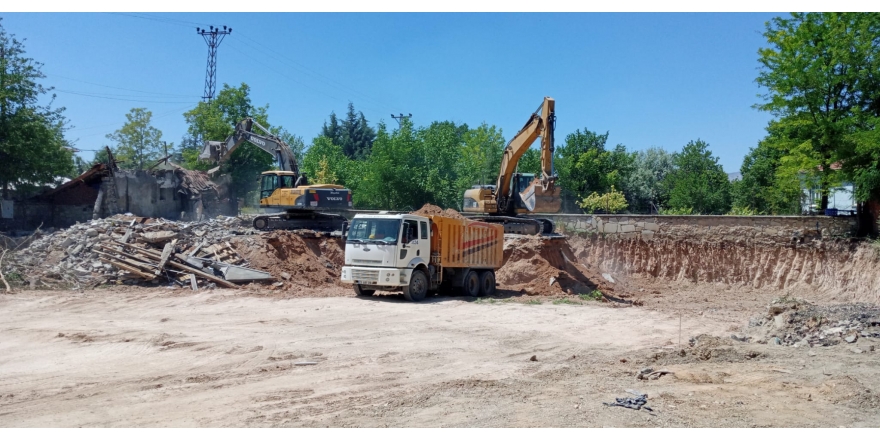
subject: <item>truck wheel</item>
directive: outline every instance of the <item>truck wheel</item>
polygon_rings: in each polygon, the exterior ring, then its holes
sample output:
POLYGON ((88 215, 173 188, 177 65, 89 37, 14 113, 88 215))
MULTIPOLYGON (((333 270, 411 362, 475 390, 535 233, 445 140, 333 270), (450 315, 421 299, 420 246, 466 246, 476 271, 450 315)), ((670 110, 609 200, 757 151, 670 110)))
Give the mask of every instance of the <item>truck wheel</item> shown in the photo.
POLYGON ((365 289, 360 285, 359 284, 355 284, 354 283, 353 288, 357 296, 371 296, 374 294, 375 290, 371 290, 365 289))
POLYGON ((481 296, 490 296, 495 294, 496 289, 496 285, 494 273, 490 270, 486 270, 481 273, 479 277, 480 290, 481 296))
POLYGON ((475 271, 469 271, 464 279, 463 289, 465 294, 470 296, 475 297, 479 296, 480 292, 480 279, 479 274, 475 271))
POLYGON ((414 270, 410 278, 409 286, 403 288, 403 293, 406 299, 410 301, 417 302, 423 300, 427 294, 428 283, 427 278, 423 271, 419 270, 414 270))

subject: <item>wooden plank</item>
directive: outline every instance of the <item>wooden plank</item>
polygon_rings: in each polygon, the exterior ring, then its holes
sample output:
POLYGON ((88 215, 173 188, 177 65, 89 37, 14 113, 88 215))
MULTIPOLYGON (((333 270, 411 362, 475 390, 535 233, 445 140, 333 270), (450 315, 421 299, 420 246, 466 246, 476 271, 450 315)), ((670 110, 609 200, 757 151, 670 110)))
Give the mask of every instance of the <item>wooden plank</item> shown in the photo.
POLYGON ((198 291, 198 288, 196 276, 195 274, 190 274, 189 276, 189 280, 191 284, 191 287, 193 291, 198 291))
POLYGON ((185 254, 192 256, 194 256, 202 247, 204 243, 205 242, 200 242, 193 250, 185 254))
POLYGON ((175 239, 165 245, 158 264, 158 269, 159 271, 163 270, 167 262, 173 251, 175 244, 176 246, 177 239, 175 239))
POLYGON ((131 228, 127 228, 125 233, 121 239, 120 241, 123 243, 127 243, 129 240, 133 232, 131 228))
MULTIPOLYGON (((153 271, 154 269, 151 265, 129 258, 122 256, 123 257, 118 256, 95 250, 92 251, 109 259, 113 259, 121 261, 129 265, 137 268, 143 271, 153 271)), ((150 279, 155 278, 155 275, 151 275, 150 279)))
POLYGON ((235 289, 240 287, 225 280, 206 273, 196 269, 174 261, 169 261, 168 264, 179 269, 191 272, 200 277, 213 281, 219 285, 235 289))
POLYGON ((106 245, 100 245, 100 248, 108 252, 115 253, 120 253, 130 258, 150 265, 152 272, 152 267, 155 263, 155 260, 143 255, 139 254, 128 253, 122 250, 120 246, 114 247, 106 245))
POLYGON ((131 266, 121 262, 114 260, 106 258, 100 257, 100 260, 112 265, 123 270, 130 272, 139 276, 147 280, 151 280, 155 278, 155 275, 145 273, 131 266))

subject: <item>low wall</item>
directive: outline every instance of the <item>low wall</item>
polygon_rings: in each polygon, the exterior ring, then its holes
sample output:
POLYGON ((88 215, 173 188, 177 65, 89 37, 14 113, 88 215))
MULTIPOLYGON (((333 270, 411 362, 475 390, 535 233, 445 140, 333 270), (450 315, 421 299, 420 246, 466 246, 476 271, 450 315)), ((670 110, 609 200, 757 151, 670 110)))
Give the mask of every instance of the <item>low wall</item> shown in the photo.
POLYGON ((691 216, 626 215, 587 215, 557 214, 541 216, 553 220, 556 227, 556 231, 568 235, 602 235, 608 238, 621 238, 626 239, 639 238, 647 241, 659 238, 667 238, 681 240, 691 239, 739 242, 757 240, 763 241, 786 242, 836 237, 846 237, 854 235, 857 230, 858 224, 856 217, 799 216, 691 216))

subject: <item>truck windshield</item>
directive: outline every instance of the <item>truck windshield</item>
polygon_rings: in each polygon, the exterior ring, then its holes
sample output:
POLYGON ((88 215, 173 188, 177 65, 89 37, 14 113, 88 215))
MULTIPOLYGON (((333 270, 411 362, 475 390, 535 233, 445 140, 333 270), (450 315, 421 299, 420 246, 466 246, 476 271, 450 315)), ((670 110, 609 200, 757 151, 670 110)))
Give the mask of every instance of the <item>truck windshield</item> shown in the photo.
POLYGON ((354 219, 351 224, 348 233, 347 240, 355 242, 375 242, 389 244, 396 244, 398 239, 400 228, 400 219, 354 219))

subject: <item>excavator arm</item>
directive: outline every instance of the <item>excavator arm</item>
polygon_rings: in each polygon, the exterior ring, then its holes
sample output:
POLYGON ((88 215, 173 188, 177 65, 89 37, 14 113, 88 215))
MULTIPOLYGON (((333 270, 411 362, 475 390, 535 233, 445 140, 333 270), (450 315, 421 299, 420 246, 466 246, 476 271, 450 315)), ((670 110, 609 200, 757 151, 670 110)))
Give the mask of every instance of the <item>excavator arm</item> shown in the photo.
POLYGON ((553 134, 555 127, 555 100, 549 97, 545 97, 542 104, 530 117, 526 124, 511 140, 505 148, 495 189, 495 198, 500 212, 507 212, 514 196, 511 184, 511 180, 516 170, 519 160, 539 136, 542 138, 541 145, 541 177, 536 179, 520 196, 530 211, 535 209, 535 186, 540 184, 545 192, 552 192, 555 184, 556 177, 553 167, 554 138, 553 134))
POLYGON ((223 162, 239 147, 245 142, 249 142, 274 157, 278 163, 279 168, 283 171, 292 171, 298 176, 300 175, 295 157, 287 144, 251 118, 246 118, 237 124, 233 133, 223 142, 207 141, 199 157, 204 160, 210 160, 216 163, 223 162), (260 134, 253 131, 254 126, 266 134, 260 134))

